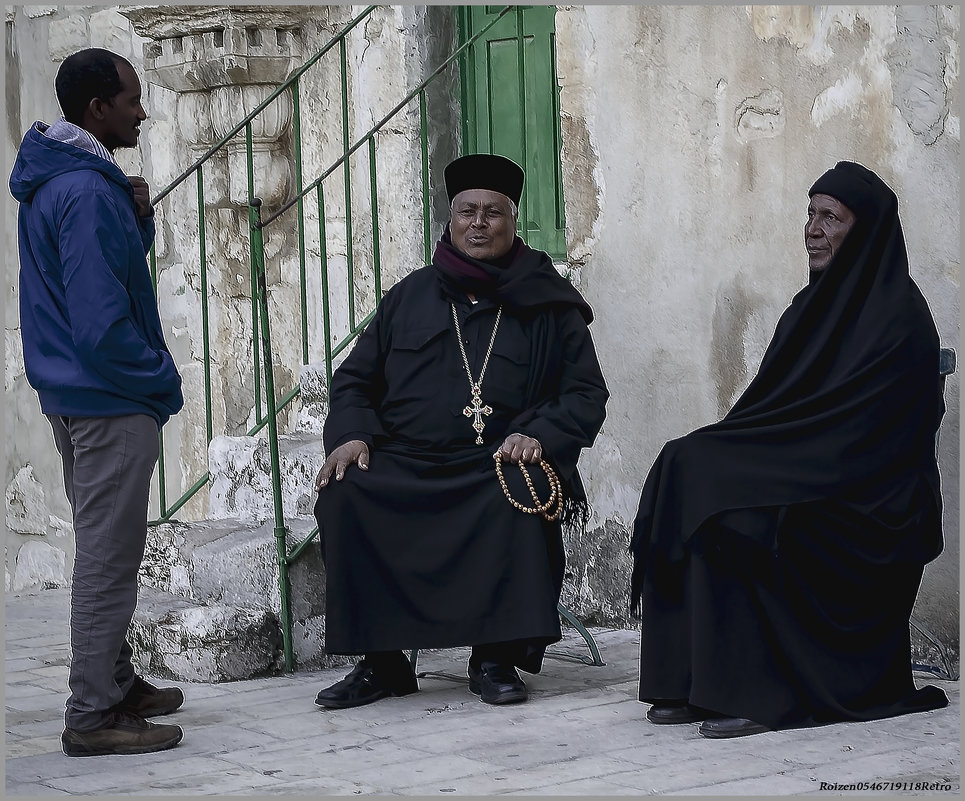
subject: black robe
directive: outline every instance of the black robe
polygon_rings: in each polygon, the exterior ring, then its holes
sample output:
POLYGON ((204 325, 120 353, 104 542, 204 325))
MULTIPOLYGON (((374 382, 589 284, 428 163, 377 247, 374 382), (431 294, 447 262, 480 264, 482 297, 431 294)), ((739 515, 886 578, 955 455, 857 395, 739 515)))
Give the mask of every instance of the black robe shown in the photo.
MULTIPOLYGON (((570 505, 586 501, 576 465, 581 449, 591 444, 602 424, 608 395, 588 329, 589 308, 554 270, 547 256, 523 247, 522 257, 504 273, 519 278, 506 293, 481 295, 474 306, 460 287, 434 265, 418 270, 398 282, 384 297, 375 316, 334 376, 324 439, 326 453, 355 438, 370 445, 369 470, 350 466, 341 482, 333 480, 319 494, 315 509, 326 568, 326 651, 345 654, 509 642, 516 644, 515 665, 533 673, 539 671, 545 646, 561 638, 557 605, 565 566, 560 524, 512 508, 498 483, 492 456, 507 435, 516 432, 535 437, 563 483, 570 505), (470 391, 452 320, 450 301, 455 303, 474 380, 479 375, 500 303, 503 311, 482 388, 482 398, 494 411, 484 419, 483 445, 475 444, 476 432, 463 410, 470 402, 470 391)), ((516 498, 527 505, 530 497, 518 468, 505 463, 503 471, 516 498)), ((541 467, 528 468, 543 499, 550 491, 541 467)))
POLYGON ((836 720, 865 720, 942 706, 948 701, 937 688, 915 689, 911 673, 908 621, 925 564, 942 552, 941 505, 935 439, 944 408, 937 332, 924 299, 910 276, 895 196, 872 172, 843 163, 820 180, 811 193, 832 194, 855 212, 858 218, 831 264, 794 297, 778 324, 757 376, 724 419, 665 445, 646 479, 633 529, 631 603, 642 610, 640 701, 679 700, 775 728, 836 720))

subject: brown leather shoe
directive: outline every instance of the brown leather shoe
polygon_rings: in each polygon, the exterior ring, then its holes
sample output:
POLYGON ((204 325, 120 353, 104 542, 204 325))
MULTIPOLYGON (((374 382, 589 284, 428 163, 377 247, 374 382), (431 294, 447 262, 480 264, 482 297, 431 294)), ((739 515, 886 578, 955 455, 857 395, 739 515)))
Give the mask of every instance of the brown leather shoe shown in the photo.
POLYGON ((113 708, 118 711, 129 712, 145 718, 155 716, 168 714, 180 708, 184 700, 183 692, 178 687, 166 688, 158 688, 147 682, 140 675, 135 675, 134 683, 123 700, 113 708))
POLYGON ((63 752, 68 756, 122 755, 149 753, 168 749, 177 745, 183 737, 182 729, 178 726, 156 724, 146 721, 143 717, 127 712, 114 711, 107 725, 99 729, 83 733, 66 727, 62 735, 63 752))

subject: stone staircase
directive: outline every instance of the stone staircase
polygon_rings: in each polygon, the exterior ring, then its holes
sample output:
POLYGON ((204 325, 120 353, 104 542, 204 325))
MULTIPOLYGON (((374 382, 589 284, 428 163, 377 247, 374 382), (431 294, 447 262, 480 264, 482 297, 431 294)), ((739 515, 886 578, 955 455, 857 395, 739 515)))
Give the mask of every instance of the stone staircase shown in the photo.
MULTIPOLYGON (((149 528, 146 551, 139 576, 140 599, 130 631, 136 659, 148 674, 177 680, 211 682, 243 679, 275 673, 283 669, 280 596, 274 530, 269 451, 266 437, 221 437, 212 440, 208 453, 210 474, 209 519, 193 523, 171 522, 149 528)), ((289 530, 289 549, 313 529, 314 478, 322 462, 321 431, 326 390, 323 367, 312 365, 303 368, 301 406, 295 432, 279 439, 285 523, 289 530)), ((310 544, 290 569, 294 651, 299 668, 322 668, 349 663, 349 658, 327 655, 324 650, 324 569, 317 541, 310 544)))

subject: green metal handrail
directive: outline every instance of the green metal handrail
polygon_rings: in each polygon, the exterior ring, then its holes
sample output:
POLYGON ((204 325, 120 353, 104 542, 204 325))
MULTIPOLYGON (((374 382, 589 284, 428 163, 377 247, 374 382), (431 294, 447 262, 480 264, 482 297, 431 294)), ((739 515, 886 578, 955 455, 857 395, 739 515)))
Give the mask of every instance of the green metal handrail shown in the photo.
MULTIPOLYGON (((253 270, 256 276, 258 305, 261 321, 261 340, 266 367, 265 374, 266 419, 269 431, 268 437, 270 456, 274 518, 275 522, 274 532, 278 565, 287 564, 287 530, 284 524, 281 491, 281 479, 277 415, 272 364, 272 351, 270 335, 270 323, 263 234, 261 223, 261 199, 252 197, 249 206, 249 229, 253 270)), ((283 592, 281 599, 280 622, 283 634, 283 643, 286 666, 290 670, 295 665, 292 644, 292 624, 290 592, 283 592)))
POLYGON ((296 204, 298 199, 313 190, 341 166, 375 134, 379 132, 391 119, 451 66, 480 38, 493 27, 506 15, 513 10, 514 6, 507 6, 488 24, 477 32, 457 49, 427 77, 365 134, 346 150, 345 154, 324 171, 298 195, 284 204, 274 213, 264 219, 263 226, 268 225, 296 204))
MULTIPOLYGON (((299 196, 299 248, 303 363, 308 361, 306 281, 305 277, 304 222, 301 194, 302 173, 299 89, 301 77, 325 55, 345 40, 349 33, 379 7, 370 4, 349 22, 325 45, 240 121, 154 197, 151 204, 156 207, 176 189, 186 182, 192 175, 196 176, 199 229, 199 245, 202 328, 202 356, 204 375, 206 445, 213 439, 211 367, 207 265, 208 261, 205 218, 204 165, 243 130, 246 142, 248 192, 249 199, 254 196, 254 181, 251 139, 251 123, 287 90, 292 95, 295 151, 295 181, 299 196)), ((210 482, 210 472, 205 472, 196 479, 169 506, 163 431, 160 435, 160 454, 158 466, 158 492, 159 518, 149 521, 151 525, 167 522, 210 482)), ((262 377, 262 357, 257 347, 260 323, 257 303, 256 276, 252 268, 250 279, 251 289, 251 306, 253 381, 255 424, 246 434, 250 437, 264 428, 262 377)), ((157 252, 152 248, 150 255, 152 278, 157 288, 157 252)), ((298 395, 298 391, 288 394, 278 410, 284 409, 298 395)))

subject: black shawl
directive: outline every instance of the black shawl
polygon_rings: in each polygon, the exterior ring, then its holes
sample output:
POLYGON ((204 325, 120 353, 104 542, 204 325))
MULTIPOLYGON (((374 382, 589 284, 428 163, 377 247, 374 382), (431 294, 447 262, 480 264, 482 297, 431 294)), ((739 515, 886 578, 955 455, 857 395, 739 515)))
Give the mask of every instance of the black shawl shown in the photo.
POLYGON ((945 408, 938 374, 939 342, 935 326, 920 290, 910 277, 896 195, 873 173, 857 164, 841 162, 817 182, 810 192, 835 196, 856 214, 855 223, 828 267, 801 290, 781 317, 756 377, 724 419, 666 444, 651 469, 642 492, 630 547, 634 560, 630 604, 636 609, 650 553, 656 548, 671 560, 682 558, 689 541, 705 522, 728 513, 742 534, 775 548, 781 517, 789 505, 830 499, 872 519, 885 500, 900 494, 919 499, 902 519, 878 520, 894 533, 888 558, 926 562, 941 552, 940 495, 934 440, 945 408))

